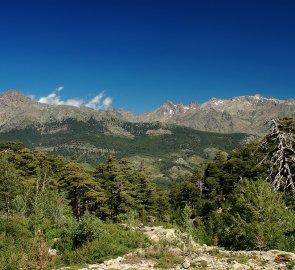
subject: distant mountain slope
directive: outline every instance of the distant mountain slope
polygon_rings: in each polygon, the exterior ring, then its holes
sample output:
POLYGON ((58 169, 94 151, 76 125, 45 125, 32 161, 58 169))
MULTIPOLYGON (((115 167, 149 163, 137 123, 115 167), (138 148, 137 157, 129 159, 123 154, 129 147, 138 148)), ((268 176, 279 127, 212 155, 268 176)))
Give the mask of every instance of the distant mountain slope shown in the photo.
POLYGON ((109 133, 109 121, 105 120, 99 121, 92 119, 85 122, 72 119, 68 119, 61 122, 54 122, 42 127, 30 126, 20 130, 13 130, 6 132, 0 134, 0 139, 4 140, 21 141, 31 148, 36 149, 43 149, 48 151, 59 152, 68 151, 68 156, 76 154, 86 149, 89 151, 84 155, 94 154, 94 162, 104 159, 106 155, 114 154, 120 157, 125 157, 137 155, 156 157, 161 158, 174 153, 178 153, 183 156, 200 155, 198 156, 206 157, 205 149, 210 147, 227 151, 235 149, 247 136, 241 133, 233 134, 224 134, 199 131, 184 127, 177 126, 165 125, 158 123, 133 123, 116 121, 116 129, 121 131, 122 133, 113 134, 109 133))
MULTIPOLYGON (((170 100, 152 112, 136 115, 130 112, 122 110, 110 109, 107 111, 99 110, 95 110, 85 107, 78 108, 73 106, 61 105, 55 106, 39 103, 24 95, 17 91, 12 90, 0 95, 0 132, 11 130, 18 128, 23 128, 29 125, 39 125, 71 119, 75 119, 79 121, 87 121, 90 119, 100 120, 107 119, 118 119, 127 122, 157 122, 180 125, 199 130, 223 133, 231 133, 238 132, 262 136, 267 128, 265 122, 270 119, 284 116, 295 117, 295 100, 291 99, 287 100, 281 100, 269 97, 264 97, 259 95, 251 96, 242 96, 229 99, 219 99, 213 98, 207 102, 200 104, 192 101, 188 106, 181 104, 174 105, 170 100)), ((114 133, 119 132, 110 125, 110 133, 114 133)))
POLYGON ((112 109, 107 111, 99 110, 99 111, 84 107, 80 108, 64 105, 55 106, 39 103, 17 91, 8 91, 0 96, 0 140, 10 140, 23 142, 27 146, 33 149, 50 152, 68 157, 75 157, 94 166, 109 155, 132 158, 135 163, 144 160, 149 164, 155 179, 165 179, 176 180, 180 178, 186 178, 191 172, 197 162, 202 162, 202 158, 211 158, 217 150, 229 151, 235 149, 249 137, 245 133, 262 135, 266 126, 263 125, 267 119, 280 116, 295 116, 294 100, 280 100, 258 96, 250 97, 241 97, 225 100, 212 99, 206 103, 200 104, 193 102, 187 106, 181 104, 175 105, 169 101, 153 112, 137 115, 125 111, 112 109), (240 133, 226 133, 240 130, 240 133))
POLYGON ((62 105, 56 106, 52 106, 34 101, 30 97, 24 96, 20 91, 10 90, 1 95, 0 96, 0 132, 8 131, 15 129, 23 128, 29 125, 39 124, 45 124, 57 121, 60 121, 71 118, 76 119, 80 121, 84 121, 93 118, 99 120, 108 117, 106 111, 97 111, 86 107, 80 108, 72 106, 62 105))
POLYGON ((209 158, 211 154, 218 150, 229 151, 237 148, 241 143, 247 139, 247 134, 223 134, 198 131, 190 128, 158 123, 132 123, 111 119, 97 120, 93 118, 86 121, 81 121, 74 119, 68 119, 54 122, 31 125, 21 129, 14 129, 0 133, 0 140, 13 141, 18 141, 23 143, 28 147, 35 150, 50 152, 54 154, 62 155, 69 158, 74 157, 80 160, 95 166, 100 162, 105 160, 107 156, 112 155, 119 157, 127 157, 139 164, 143 159, 152 171, 153 179, 157 179, 162 182, 174 180, 190 175, 197 162, 201 161, 204 158, 209 158))
POLYGON ((200 104, 193 102, 186 106, 182 104, 176 105, 169 101, 154 111, 140 115, 136 115, 127 111, 112 109, 106 111, 62 105, 55 106, 39 103, 17 91, 12 90, 0 95, 0 140, 9 140, 22 142, 31 149, 50 152, 68 157, 75 157, 94 166, 108 156, 127 157, 139 166, 143 159, 151 171, 152 176, 159 186, 167 187, 190 176, 197 163, 202 164, 205 159, 214 157, 217 150, 229 151, 238 148, 240 144, 250 138, 245 133, 262 136, 267 128, 264 124, 267 119, 283 116, 295 116, 295 100, 280 100, 258 96, 246 96, 223 100, 212 99, 206 103, 200 104))
POLYGON ((186 106, 182 104, 174 104, 169 100, 157 109, 149 113, 145 113, 137 116, 128 114, 125 112, 120 114, 120 110, 112 113, 120 118, 128 121, 141 122, 159 121, 165 123, 171 123, 190 127, 199 130, 225 133, 242 132, 262 136, 265 132, 267 128, 265 124, 267 120, 275 118, 287 116, 291 117, 295 117, 295 100, 291 99, 287 100, 281 100, 270 97, 265 97, 258 95, 253 96, 242 96, 229 99, 219 99, 213 98, 207 102, 200 104, 193 102, 186 106))

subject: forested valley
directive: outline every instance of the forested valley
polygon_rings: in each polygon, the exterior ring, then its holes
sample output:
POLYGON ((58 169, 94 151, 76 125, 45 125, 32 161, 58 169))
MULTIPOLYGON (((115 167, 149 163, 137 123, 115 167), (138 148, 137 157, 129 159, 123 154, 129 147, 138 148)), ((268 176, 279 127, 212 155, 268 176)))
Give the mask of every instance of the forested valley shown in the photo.
POLYGON ((291 118, 274 120, 268 134, 262 141, 252 141, 229 153, 218 152, 213 160, 208 160, 205 167, 196 165, 192 176, 173 187, 164 189, 156 185, 147 165, 143 162, 136 166, 126 158, 117 158, 110 155, 105 162, 98 164, 94 170, 74 159, 70 159, 30 150, 20 143, 1 141, 0 149, 0 270, 27 269, 52 269, 84 263, 95 263, 124 254, 132 250, 149 246, 151 241, 141 232, 129 228, 146 225, 176 228, 190 236, 199 244, 219 246, 231 250, 263 250, 276 249, 295 252, 295 187, 293 182, 295 171, 295 153, 294 148, 295 120, 291 118))

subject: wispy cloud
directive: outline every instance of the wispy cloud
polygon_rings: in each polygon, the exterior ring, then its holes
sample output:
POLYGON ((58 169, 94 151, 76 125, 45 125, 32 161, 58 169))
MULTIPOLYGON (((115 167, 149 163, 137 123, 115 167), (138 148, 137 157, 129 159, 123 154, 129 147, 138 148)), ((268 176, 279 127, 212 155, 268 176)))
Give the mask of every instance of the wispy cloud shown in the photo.
POLYGON ((81 98, 77 98, 67 99, 63 100, 60 95, 60 92, 65 88, 62 86, 60 86, 55 89, 55 91, 46 96, 40 97, 38 101, 38 102, 47 104, 52 105, 69 105, 77 107, 83 107, 83 106, 95 109, 95 110, 102 109, 106 109, 110 107, 112 103, 112 98, 110 97, 106 97, 105 95, 105 91, 100 92, 98 95, 89 100, 81 98))
POLYGON ((60 92, 61 91, 65 88, 62 86, 58 86, 56 89, 56 91, 60 92))
POLYGON ((86 103, 85 106, 88 107, 95 109, 99 109, 101 106, 101 102, 105 94, 105 92, 103 91, 100 93, 89 101, 89 102, 86 103))
POLYGON ((111 97, 106 97, 103 102, 103 107, 107 107, 111 106, 112 102, 113 101, 111 97))

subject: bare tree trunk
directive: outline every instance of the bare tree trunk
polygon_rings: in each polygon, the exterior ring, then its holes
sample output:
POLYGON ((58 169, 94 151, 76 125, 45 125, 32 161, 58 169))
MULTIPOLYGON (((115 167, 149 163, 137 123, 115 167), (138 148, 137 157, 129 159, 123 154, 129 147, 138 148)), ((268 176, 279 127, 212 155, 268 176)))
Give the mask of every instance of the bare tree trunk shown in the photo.
POLYGON ((271 120, 272 126, 270 131, 264 138, 258 147, 263 150, 266 149, 267 153, 264 158, 260 161, 259 165, 260 165, 266 162, 270 162, 270 172, 267 178, 271 183, 274 190, 278 190, 281 188, 285 189, 290 188, 291 192, 295 195, 294 175, 295 161, 295 150, 293 146, 293 138, 291 130, 286 131, 282 123, 278 120, 271 120))

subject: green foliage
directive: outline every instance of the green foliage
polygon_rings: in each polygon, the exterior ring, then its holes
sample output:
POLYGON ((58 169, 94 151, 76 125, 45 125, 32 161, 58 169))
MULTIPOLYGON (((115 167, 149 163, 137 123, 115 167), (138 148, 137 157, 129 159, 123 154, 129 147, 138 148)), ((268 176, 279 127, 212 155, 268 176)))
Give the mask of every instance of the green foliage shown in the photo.
POLYGON ((42 229, 40 227, 37 232, 37 235, 31 245, 28 246, 25 254, 23 254, 23 258, 21 262, 21 269, 27 270, 36 269, 44 270, 47 269, 55 269, 56 261, 56 255, 51 254, 50 255, 48 251, 49 249, 49 245, 44 241, 42 229))
POLYGON ((95 172, 95 176, 97 180, 106 193, 106 200, 105 207, 102 211, 102 218, 109 218, 116 221, 117 216, 123 213, 130 211, 135 205, 135 195, 134 191, 135 187, 134 176, 134 171, 131 164, 128 160, 117 160, 111 156, 105 164, 100 164, 95 172))
POLYGON ((15 197, 17 194, 19 186, 18 183, 18 175, 16 170, 13 165, 8 159, 6 154, 5 153, 1 154, 0 152, 0 208, 6 215, 10 215, 13 209, 13 201, 15 197))
POLYGON ((31 244, 33 235, 29 229, 29 224, 27 219, 22 217, 16 216, 11 217, 8 219, 2 216, 0 219, 0 270, 14 270, 20 268, 24 253, 31 244))
POLYGON ((68 195, 74 216, 79 220, 86 210, 92 211, 94 207, 96 207, 105 200, 105 195, 98 182, 94 180, 91 174, 88 173, 82 165, 75 161, 70 161, 64 166, 64 170, 61 177, 59 181, 60 187, 64 190, 66 190, 68 195))
MULTIPOLYGON (((0 219, 0 269, 35 269, 41 261, 48 263, 47 269, 50 269, 49 264, 54 263, 45 248, 51 246, 57 248, 59 256, 57 262, 61 264, 84 262, 95 262, 95 260, 120 255, 134 248, 147 245, 148 241, 142 233, 129 231, 115 224, 107 224, 92 215, 84 213, 90 212, 98 216, 102 213, 106 197, 107 190, 103 190, 100 184, 84 166, 73 160, 69 161, 43 153, 35 153, 19 144, 6 143, 0 145, 0 168, 1 172, 0 179, 0 200, 1 204, 0 219), (42 229, 42 252, 40 248, 41 241, 36 238, 36 232, 42 229)), ((120 161, 118 175, 122 176, 129 175, 134 187, 137 180, 138 173, 133 177, 134 170, 129 171, 127 161, 120 161)), ((113 185, 113 193, 121 186, 113 185)))
POLYGON ((56 155, 61 155, 67 158, 73 158, 90 164, 94 167, 100 162, 105 162, 109 155, 114 155, 118 158, 128 158, 136 156, 149 157, 155 160, 154 167, 159 170, 164 175, 168 176, 170 168, 172 167, 176 156, 187 159, 193 156, 199 156, 207 159, 207 154, 203 151, 208 148, 215 148, 224 151, 229 151, 237 148, 240 144, 247 136, 246 134, 223 134, 200 131, 185 127, 177 126, 163 125, 159 123, 126 123, 115 119, 103 120, 99 120, 91 119, 85 122, 72 119, 68 119, 63 121, 48 123, 40 128, 32 126, 21 130, 14 130, 4 133, 0 133, 0 140, 18 141, 23 143, 28 147, 32 149, 44 149, 56 155), (159 129, 161 128, 171 130, 171 134, 165 134, 158 136, 149 136, 146 131, 159 129), (131 136, 122 136, 122 134, 110 134, 109 126, 119 127, 126 131, 131 136), (59 129, 59 133, 50 131, 59 129))
POLYGON ((191 234, 193 229, 193 224, 191 219, 192 213, 192 208, 190 206, 186 205, 185 205, 182 212, 180 218, 180 220, 179 224, 182 229, 189 234, 191 234))
POLYGON ((184 261, 183 257, 173 255, 169 254, 168 254, 160 257, 155 265, 155 267, 162 269, 171 269, 171 268, 176 266, 182 264, 184 261))
POLYGON ((255 180, 266 177, 267 173, 267 166, 256 166, 263 157, 263 153, 257 150, 258 144, 254 142, 243 146, 237 151, 233 152, 227 157, 218 154, 213 162, 209 163, 205 171, 204 180, 204 197, 205 201, 203 211, 204 215, 218 209, 239 181, 244 178, 255 180))
POLYGON ((131 210, 127 212, 128 213, 118 215, 118 221, 124 224, 125 224, 130 227, 135 227, 140 225, 141 223, 139 219, 139 215, 137 211, 135 210, 131 210))
POLYGON ((171 214, 172 216, 171 210, 171 206, 169 200, 169 191, 162 190, 158 190, 156 196, 156 207, 155 212, 157 213, 158 221, 163 222, 167 222, 168 224, 171 220, 171 214))
POLYGON ((195 242, 199 244, 212 244, 213 241, 212 240, 209 235, 205 225, 202 220, 201 217, 196 217, 194 221, 194 228, 193 226, 192 236, 195 242))
POLYGON ((133 209, 135 209, 139 215, 139 217, 144 223, 149 215, 155 215, 157 195, 156 190, 148 174, 143 167, 138 170, 126 159, 117 159, 110 156, 105 164, 99 164, 94 174, 96 180, 104 190, 106 198, 104 202, 101 206, 99 216, 104 219, 117 220, 120 215, 125 214, 133 209))
POLYGON ((218 230, 218 235, 221 245, 236 249, 268 249, 272 248, 281 249, 286 249, 288 239, 283 233, 295 227, 295 217, 292 211, 287 209, 282 195, 277 192, 273 192, 269 184, 262 180, 255 181, 243 180, 238 183, 236 187, 232 192, 227 201, 223 206, 223 212, 215 214, 215 219, 223 219, 223 224, 218 230))
MULTIPOLYGON (((34 152, 17 143, 0 143, 0 270, 28 268, 38 263, 41 255, 49 262, 53 262, 44 252, 40 252, 40 242, 46 248, 50 246, 58 250, 57 266, 81 263, 96 263, 111 257, 121 255, 135 248, 148 246, 149 242, 141 232, 130 231, 117 221, 132 226, 151 223, 172 226, 176 224, 184 231, 188 248, 192 238, 198 243, 217 244, 233 249, 282 249, 294 251, 295 241, 293 237, 295 224, 294 205, 294 195, 290 192, 273 192, 270 185, 263 181, 268 174, 269 164, 256 166, 266 153, 257 148, 258 143, 250 143, 233 152, 228 153, 218 152, 213 160, 202 166, 191 168, 192 176, 183 176, 180 182, 174 181, 171 189, 160 190, 156 188, 150 169, 142 162, 136 166, 121 155, 131 156, 139 152, 165 160, 156 165, 163 171, 169 170, 169 164, 172 160, 171 152, 188 157, 193 153, 188 149, 194 149, 195 153, 201 153, 204 146, 208 147, 215 143, 224 150, 231 149, 242 138, 235 135, 222 135, 203 133, 180 127, 169 127, 174 135, 150 136, 146 135, 147 130, 159 128, 159 124, 119 124, 133 135, 133 138, 115 136, 111 137, 104 134, 107 130, 105 123, 93 120, 81 123, 74 120, 63 124, 69 124, 70 129, 61 134, 58 138, 49 132, 44 136, 31 129, 19 132, 31 143, 66 145, 71 137, 72 142, 89 140, 95 147, 110 146, 119 151, 116 157, 110 157, 93 170, 73 159, 67 160, 44 153, 34 152), (41 229, 43 238, 39 238, 37 232, 41 229), (98 131, 94 140, 92 131, 98 131)), ((172 267, 179 262, 177 257, 175 261, 165 248, 158 248, 153 256, 157 259, 158 267, 172 267)), ((101 160, 101 156, 91 157, 91 162, 101 160)), ((64 156, 71 156, 73 152, 68 149, 64 156)), ((293 125, 291 120, 285 119, 289 127, 293 125)), ((84 160, 90 157, 77 157, 84 160)))
POLYGON ((203 206, 202 191, 198 185, 197 187, 197 183, 193 183, 192 181, 185 181, 181 183, 178 186, 173 189, 172 188, 170 199, 172 206, 176 209, 178 208, 183 209, 186 205, 190 205, 192 207, 192 211, 195 215, 199 215, 203 206))
POLYGON ((136 188, 135 197, 137 204, 136 202, 136 207, 141 218, 142 222, 146 222, 148 220, 148 216, 156 216, 156 198, 157 200, 156 188, 150 177, 150 176, 149 172, 145 169, 143 162, 142 161, 141 167, 137 173, 136 180, 136 188))
POLYGON ((82 218, 80 222, 78 222, 78 223, 73 235, 72 234, 73 240, 73 246, 74 248, 78 248, 84 245, 89 242, 91 242, 95 239, 99 237, 103 232, 102 228, 102 223, 99 219, 87 214, 82 217, 82 218))
POLYGON ((281 126, 283 131, 288 132, 286 133, 291 132, 293 134, 295 134, 295 119, 291 117, 286 117, 278 119, 278 122, 281 126))
POLYGON ((67 264, 84 263, 93 263, 102 261, 110 257, 122 255, 132 249, 139 247, 145 247, 150 244, 148 240, 141 232, 130 231, 116 224, 109 223, 105 223, 93 216, 89 215, 82 216, 81 222, 73 221, 73 219, 66 230, 65 230, 60 239, 55 245, 58 250, 62 251, 62 255, 60 259, 62 264, 69 265, 67 264))
POLYGON ((287 264, 287 269, 295 269, 295 261, 292 261, 287 264))
POLYGON ((156 261, 155 267, 162 269, 171 269, 178 265, 183 263, 184 262, 184 258, 182 256, 178 256, 172 253, 170 249, 173 244, 175 245, 177 243, 172 243, 168 241, 166 240, 168 239, 160 239, 160 241, 156 243, 154 243, 153 249, 148 249, 144 256, 147 258, 151 258, 156 261))

